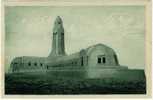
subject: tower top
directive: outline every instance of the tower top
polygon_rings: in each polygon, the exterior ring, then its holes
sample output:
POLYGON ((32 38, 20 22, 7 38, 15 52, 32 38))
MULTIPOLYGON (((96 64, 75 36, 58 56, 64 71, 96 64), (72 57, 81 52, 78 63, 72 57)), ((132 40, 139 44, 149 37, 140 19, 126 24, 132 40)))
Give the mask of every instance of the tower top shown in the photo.
POLYGON ((63 23, 61 17, 59 16, 57 16, 55 20, 53 29, 53 33, 64 33, 63 23))
POLYGON ((60 16, 57 16, 55 22, 55 24, 62 24, 62 20, 60 16))
POLYGON ((61 20, 60 16, 57 16, 54 23, 53 32, 52 46, 52 50, 49 56, 51 57, 54 56, 61 56, 65 55, 65 50, 64 35, 64 29, 62 19, 61 20))

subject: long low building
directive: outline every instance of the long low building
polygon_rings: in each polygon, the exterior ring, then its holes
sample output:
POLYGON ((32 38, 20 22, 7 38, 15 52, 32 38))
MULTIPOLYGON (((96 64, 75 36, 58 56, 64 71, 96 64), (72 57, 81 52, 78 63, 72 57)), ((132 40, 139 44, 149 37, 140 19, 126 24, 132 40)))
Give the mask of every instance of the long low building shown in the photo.
POLYGON ((92 46, 86 49, 84 49, 79 52, 69 55, 60 56, 54 57, 29 57, 25 56, 21 57, 18 57, 13 60, 11 64, 12 70, 14 72, 22 72, 37 71, 41 71, 61 69, 69 69, 86 68, 97 68, 97 67, 101 68, 126 69, 128 68, 124 66, 120 66, 117 56, 114 50, 107 46, 102 44, 98 44, 93 46, 92 46))
POLYGON ((64 32, 63 23, 60 17, 58 16, 54 23, 52 45, 52 50, 48 57, 29 57, 25 56, 21 57, 16 57, 11 63, 10 67, 12 72, 30 72, 37 71, 64 70, 68 70, 66 69, 72 70, 81 69, 79 70, 88 69, 98 68, 111 69, 127 69, 127 67, 121 66, 120 66, 116 52, 111 48, 105 45, 100 43, 89 47, 80 51, 76 53, 70 54, 72 55, 67 55, 65 52, 64 36, 64 32))

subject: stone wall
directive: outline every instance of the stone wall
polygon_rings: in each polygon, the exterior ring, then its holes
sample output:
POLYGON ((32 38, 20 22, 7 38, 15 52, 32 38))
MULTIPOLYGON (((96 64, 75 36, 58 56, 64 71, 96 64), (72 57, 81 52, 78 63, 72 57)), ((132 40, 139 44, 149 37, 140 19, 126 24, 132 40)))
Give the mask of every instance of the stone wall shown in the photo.
POLYGON ((14 59, 11 63, 12 72, 25 72, 38 71, 42 71, 46 70, 46 67, 44 62, 45 58, 41 57, 28 57, 22 56, 24 57, 18 57, 14 59))

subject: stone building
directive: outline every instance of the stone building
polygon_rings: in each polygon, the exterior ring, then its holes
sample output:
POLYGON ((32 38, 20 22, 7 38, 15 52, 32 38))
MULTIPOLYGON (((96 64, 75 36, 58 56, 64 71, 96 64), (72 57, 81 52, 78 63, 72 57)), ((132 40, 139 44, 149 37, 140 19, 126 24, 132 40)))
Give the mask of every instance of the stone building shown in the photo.
POLYGON ((65 50, 64 35, 64 31, 62 19, 58 16, 55 21, 53 30, 52 49, 52 50, 48 57, 27 57, 25 56, 21 57, 17 57, 12 60, 10 67, 12 72, 23 72, 40 71, 61 70, 65 69, 78 70, 82 70, 88 68, 96 68, 115 69, 127 69, 127 67, 121 66, 120 65, 118 60, 117 55, 113 49, 103 44, 98 44, 91 46, 76 53, 69 55, 66 54, 65 50))

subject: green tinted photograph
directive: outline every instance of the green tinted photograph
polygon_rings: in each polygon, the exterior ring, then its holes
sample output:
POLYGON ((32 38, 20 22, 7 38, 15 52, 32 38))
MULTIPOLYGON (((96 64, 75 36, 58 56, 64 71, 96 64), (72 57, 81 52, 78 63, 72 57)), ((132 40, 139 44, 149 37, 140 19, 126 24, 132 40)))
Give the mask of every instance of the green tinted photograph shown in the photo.
POLYGON ((145 61, 145 6, 136 6, 131 6, 5 6, 5 47, 5 94, 8 95, 19 95, 23 94, 28 95, 64 95, 68 94, 70 95, 74 94, 78 95, 105 94, 146 94, 146 84, 145 61))

